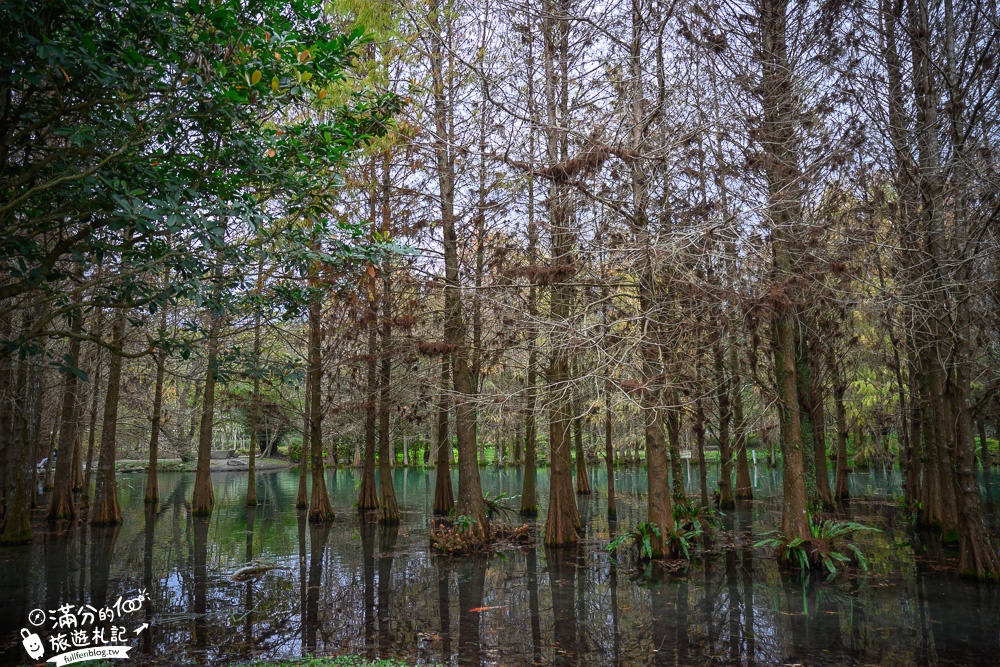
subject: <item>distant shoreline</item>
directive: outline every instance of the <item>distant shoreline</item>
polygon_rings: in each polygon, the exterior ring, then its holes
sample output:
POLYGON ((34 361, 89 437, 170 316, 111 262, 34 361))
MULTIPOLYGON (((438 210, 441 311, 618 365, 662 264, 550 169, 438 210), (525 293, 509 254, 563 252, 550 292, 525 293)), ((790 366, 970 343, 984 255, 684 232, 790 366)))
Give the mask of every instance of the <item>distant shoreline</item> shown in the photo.
MULTIPOLYGON (((230 459, 212 459, 211 464, 211 472, 242 471, 247 471, 249 466, 247 457, 239 457, 230 459)), ((185 462, 178 458, 159 459, 157 468, 159 472, 196 472, 197 460, 185 462)), ((148 460, 132 459, 116 461, 116 473, 123 474, 148 472, 148 460)), ((285 469, 295 465, 286 459, 266 458, 258 458, 255 462, 255 470, 260 471, 265 471, 285 469)))

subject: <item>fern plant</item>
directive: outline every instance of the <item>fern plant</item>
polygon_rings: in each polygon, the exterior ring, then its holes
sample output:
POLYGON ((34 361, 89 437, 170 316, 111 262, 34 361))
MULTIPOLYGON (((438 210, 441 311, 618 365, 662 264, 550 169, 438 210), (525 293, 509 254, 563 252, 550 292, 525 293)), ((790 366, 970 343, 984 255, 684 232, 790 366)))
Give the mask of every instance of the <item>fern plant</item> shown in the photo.
POLYGON ((713 526, 719 521, 715 511, 712 507, 698 505, 688 500, 682 503, 680 502, 673 504, 672 511, 678 532, 685 531, 693 531, 700 535, 709 527, 713 526))
POLYGON ((503 492, 492 498, 487 493, 483 499, 487 514, 491 518, 501 514, 505 516, 513 513, 514 509, 503 501, 513 500, 515 496, 510 496, 507 492, 503 492))
POLYGON ((811 516, 809 520, 810 538, 798 537, 791 539, 779 531, 773 531, 764 535, 762 539, 756 543, 754 547, 769 547, 777 549, 784 559, 797 565, 803 573, 816 569, 826 569, 829 581, 836 576, 838 566, 845 566, 854 561, 862 570, 867 572, 867 561, 861 549, 852 542, 845 542, 845 539, 857 532, 881 532, 879 529, 855 522, 823 519, 815 520, 811 516))
POLYGON ((620 533, 611 540, 606 548, 613 556, 613 560, 617 566, 628 560, 638 563, 651 560, 653 556, 653 538, 662 539, 681 553, 689 563, 692 559, 692 552, 697 540, 703 533, 700 521, 694 518, 686 527, 679 524, 675 531, 664 536, 660 529, 655 523, 647 522, 641 522, 632 530, 620 533))
POLYGON ((647 522, 640 522, 633 530, 624 532, 613 538, 606 548, 611 553, 616 553, 630 542, 638 548, 641 559, 651 559, 653 554, 652 545, 652 537, 654 536, 659 540, 662 536, 661 531, 655 523, 647 522))

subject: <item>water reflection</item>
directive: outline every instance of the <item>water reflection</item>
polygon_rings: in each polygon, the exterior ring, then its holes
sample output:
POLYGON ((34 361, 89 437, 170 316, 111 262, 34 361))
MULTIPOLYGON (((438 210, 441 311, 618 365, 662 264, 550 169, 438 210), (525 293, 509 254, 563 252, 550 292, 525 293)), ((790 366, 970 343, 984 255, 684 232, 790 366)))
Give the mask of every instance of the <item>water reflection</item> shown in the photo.
MULTIPOLYGON (((814 576, 807 582, 779 571, 773 559, 753 550, 752 543, 777 523, 778 507, 772 496, 781 483, 772 469, 759 468, 755 500, 724 514, 722 530, 705 544, 707 556, 685 576, 673 576, 655 567, 644 582, 611 567, 603 547, 610 535, 645 518, 645 473, 637 467, 617 470, 618 522, 607 520, 604 469, 591 470, 595 493, 577 500, 585 531, 580 547, 511 551, 491 558, 455 559, 431 555, 426 547, 434 480, 422 470, 396 471, 403 524, 385 528, 358 518, 353 509, 354 471, 331 471, 329 479, 338 521, 315 525, 293 507, 298 476, 285 471, 258 475, 259 508, 244 508, 246 478, 230 472, 216 476, 217 506, 211 518, 192 517, 188 505, 192 476, 161 474, 161 504, 144 506, 141 476, 122 478, 122 507, 127 521, 120 527, 73 526, 62 532, 40 530, 34 544, 0 551, 0 633, 3 665, 24 662, 18 634, 30 609, 67 602, 99 606, 145 587, 153 601, 141 612, 151 628, 137 639, 136 661, 207 664, 351 650, 370 656, 399 656, 424 663, 529 665, 874 664, 917 665, 993 664, 1000 651, 1000 589, 959 580, 943 562, 956 555, 929 537, 911 534, 905 517, 891 501, 898 490, 898 475, 874 472, 851 476, 854 499, 844 516, 880 526, 885 532, 862 538, 873 571, 826 584, 814 576), (274 567, 259 577, 234 582, 232 574, 249 563, 274 567)), ((483 470, 484 488, 491 494, 517 494, 521 476, 513 471, 483 470)), ((990 520, 996 528, 998 478, 982 479, 990 520)), ((538 477, 541 506, 545 506, 547 475, 542 469, 538 477)), ((696 491, 698 471, 694 470, 689 488, 696 491)))
POLYGON ((394 551, 398 537, 399 529, 398 525, 379 526, 380 552, 378 559, 377 622, 378 657, 388 657, 390 653, 390 646, 389 639, 394 635, 390 626, 390 604, 392 596, 392 573, 394 557, 394 551))
POLYGON ((549 582, 552 604, 552 616, 555 657, 552 664, 561 665, 574 665, 579 663, 577 627, 576 589, 577 570, 580 548, 575 546, 563 548, 546 550, 546 557, 548 564, 549 582))

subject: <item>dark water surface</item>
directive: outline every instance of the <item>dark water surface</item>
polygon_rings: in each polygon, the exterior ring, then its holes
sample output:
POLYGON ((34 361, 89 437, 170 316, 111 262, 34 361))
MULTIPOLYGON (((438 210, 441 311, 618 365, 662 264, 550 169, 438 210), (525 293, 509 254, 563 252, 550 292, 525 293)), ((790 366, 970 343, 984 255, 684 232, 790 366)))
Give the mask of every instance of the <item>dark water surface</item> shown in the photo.
MULTIPOLYGON (((124 524, 117 529, 75 525, 67 532, 47 533, 42 525, 31 545, 0 550, 0 663, 27 664, 19 633, 33 608, 55 609, 62 603, 100 607, 145 588, 151 599, 138 614, 149 626, 133 643, 132 659, 120 664, 200 664, 353 651, 372 656, 400 656, 416 662, 467 665, 1000 665, 1000 586, 964 582, 953 573, 955 554, 913 534, 894 498, 899 495, 897 475, 854 473, 850 517, 884 530, 858 540, 868 557, 871 571, 822 583, 781 573, 768 550, 751 548, 754 540, 777 523, 779 478, 762 466, 755 471, 757 501, 726 514, 709 553, 685 575, 637 581, 610 566, 604 547, 610 535, 644 519, 645 472, 637 467, 618 470, 619 522, 608 526, 604 472, 591 470, 595 494, 578 498, 586 536, 577 549, 510 551, 487 558, 446 558, 428 553, 428 533, 434 482, 433 472, 397 469, 394 476, 403 522, 393 531, 360 522, 354 510, 358 472, 344 469, 327 474, 337 520, 329 525, 310 525, 295 509, 296 471, 258 473, 260 508, 245 509, 246 473, 214 473, 216 509, 210 518, 195 518, 188 512, 193 474, 160 474, 160 505, 150 511, 143 506, 144 474, 119 477, 124 524), (235 582, 230 576, 250 560, 282 566, 251 582, 235 582)), ((482 469, 484 488, 490 494, 520 492, 520 475, 512 470, 482 469)), ((1000 475, 982 477, 991 524, 996 535, 1000 475)), ((539 470, 540 506, 545 506, 549 473, 539 470)), ((697 491, 697 468, 688 471, 688 492, 697 491)))

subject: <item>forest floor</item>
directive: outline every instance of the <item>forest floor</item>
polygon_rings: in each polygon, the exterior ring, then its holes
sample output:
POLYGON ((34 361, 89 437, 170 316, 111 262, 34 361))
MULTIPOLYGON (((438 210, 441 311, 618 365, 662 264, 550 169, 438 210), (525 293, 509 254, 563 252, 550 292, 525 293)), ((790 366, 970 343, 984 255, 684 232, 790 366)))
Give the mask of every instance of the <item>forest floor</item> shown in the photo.
MULTIPOLYGON (((158 472, 196 472, 197 460, 183 461, 178 458, 158 459, 158 472)), ((211 468, 212 472, 233 471, 246 471, 249 466, 247 456, 228 459, 212 459, 211 468)), ((116 473, 129 473, 144 472, 148 470, 148 459, 124 459, 116 462, 116 473)), ((288 459, 268 458, 256 458, 255 467, 257 471, 284 469, 293 465, 288 459)))

